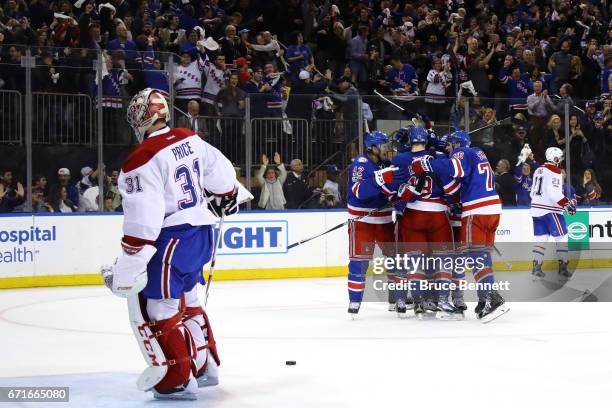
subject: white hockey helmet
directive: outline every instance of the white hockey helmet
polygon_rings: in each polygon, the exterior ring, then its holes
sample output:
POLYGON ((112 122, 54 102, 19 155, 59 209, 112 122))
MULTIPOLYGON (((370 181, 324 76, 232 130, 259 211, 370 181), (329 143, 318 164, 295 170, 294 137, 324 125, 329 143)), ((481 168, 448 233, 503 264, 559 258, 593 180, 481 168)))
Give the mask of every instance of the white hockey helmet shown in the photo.
POLYGON ((127 121, 134 131, 139 144, 143 141, 146 132, 158 119, 164 119, 167 123, 170 119, 170 111, 165 98, 159 91, 151 88, 146 88, 135 95, 132 99, 127 109, 127 121))
POLYGON ((558 165, 563 161, 563 158, 564 154, 562 150, 556 147, 551 147, 546 150, 545 155, 546 160, 555 164, 558 165))

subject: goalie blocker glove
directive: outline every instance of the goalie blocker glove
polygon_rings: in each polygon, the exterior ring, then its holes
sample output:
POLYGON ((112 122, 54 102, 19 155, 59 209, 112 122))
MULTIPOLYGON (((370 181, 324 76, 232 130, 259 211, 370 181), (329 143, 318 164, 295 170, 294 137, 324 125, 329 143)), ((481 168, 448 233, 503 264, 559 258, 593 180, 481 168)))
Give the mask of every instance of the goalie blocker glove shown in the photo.
POLYGON ((236 186, 233 191, 227 194, 221 195, 213 194, 207 191, 208 202, 208 206, 211 212, 217 217, 223 217, 227 216, 232 215, 238 212, 239 208, 238 197, 238 189, 236 186))

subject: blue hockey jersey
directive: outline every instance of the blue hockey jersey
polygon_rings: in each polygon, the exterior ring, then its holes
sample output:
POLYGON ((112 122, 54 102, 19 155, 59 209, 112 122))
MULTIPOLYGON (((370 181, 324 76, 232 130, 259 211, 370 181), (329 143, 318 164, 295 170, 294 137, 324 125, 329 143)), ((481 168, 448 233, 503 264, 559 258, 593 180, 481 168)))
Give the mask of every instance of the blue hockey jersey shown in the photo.
POLYGON ((157 70, 154 65, 155 56, 153 46, 149 44, 144 54, 143 63, 145 83, 148 88, 152 88, 158 90, 164 97, 169 98, 169 84, 168 73, 164 70, 157 70))
POLYGON ((485 154, 480 148, 472 147, 459 147, 452 152, 449 159, 439 157, 431 161, 432 170, 441 178, 454 178, 444 186, 446 194, 459 190, 462 204, 462 217, 477 214, 501 214, 501 202, 495 188, 495 178, 494 173, 485 154))
POLYGON ((523 110, 527 110, 527 98, 529 94, 531 85, 530 84, 530 78, 529 73, 523 73, 518 80, 513 79, 508 73, 505 68, 501 68, 499 76, 500 81, 507 86, 507 90, 510 98, 510 108, 523 110))
POLYGON ((418 80, 414 68, 409 64, 404 64, 403 68, 400 70, 393 68, 390 69, 387 74, 387 80, 390 84, 390 88, 394 91, 399 91, 403 89, 407 86, 409 87, 409 93, 413 93, 417 90, 418 80))
MULTIPOLYGON (((436 181, 427 175, 420 197, 413 202, 405 203, 405 208, 413 209, 423 211, 429 211, 434 212, 447 210, 447 203, 444 197, 445 193, 441 184, 447 184, 441 179, 436 181)), ((402 168, 407 168, 412 173, 411 166, 414 159, 425 156, 430 154, 425 150, 417 152, 404 152, 395 156, 392 161, 392 165, 402 168)), ((418 177, 412 176, 409 180, 410 184, 416 186, 418 182, 418 177)), ((447 183, 453 180, 449 177, 444 178, 447 183)), ((444 155, 440 153, 441 157, 445 157, 444 155)))
MULTIPOLYGON (((355 158, 351 164, 348 174, 347 197, 347 207, 349 218, 355 218, 372 210, 383 207, 389 201, 387 195, 383 193, 382 188, 376 183, 374 173, 376 171, 387 167, 389 163, 375 163, 365 154, 355 158)), ((373 224, 382 224, 392 222, 392 210, 390 209, 378 213, 372 216, 362 219, 361 222, 373 224)))

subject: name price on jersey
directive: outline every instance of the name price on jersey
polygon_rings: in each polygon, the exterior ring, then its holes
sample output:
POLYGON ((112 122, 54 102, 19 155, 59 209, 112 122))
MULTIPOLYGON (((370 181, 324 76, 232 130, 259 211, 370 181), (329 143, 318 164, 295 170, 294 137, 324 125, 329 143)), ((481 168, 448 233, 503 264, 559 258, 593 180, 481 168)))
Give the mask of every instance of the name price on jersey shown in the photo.
POLYGON ((0 402, 69 402, 69 387, 0 387, 0 402))

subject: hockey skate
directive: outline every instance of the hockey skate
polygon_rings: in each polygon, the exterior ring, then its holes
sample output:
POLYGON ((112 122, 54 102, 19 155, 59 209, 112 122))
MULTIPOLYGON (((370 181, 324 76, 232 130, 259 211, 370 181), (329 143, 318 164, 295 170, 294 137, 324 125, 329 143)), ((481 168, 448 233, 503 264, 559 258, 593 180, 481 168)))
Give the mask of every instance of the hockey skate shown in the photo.
POLYGON ((404 318, 406 317, 407 307, 406 300, 404 299, 398 299, 395 304, 395 309, 397 313, 399 318, 404 318))
POLYGON ((464 300, 462 293, 461 295, 453 295, 452 298, 452 302, 455 307, 460 311, 463 313, 467 309, 467 305, 464 300))
POLYGON ((209 352, 207 351, 208 354, 207 359, 206 368, 202 374, 196 378, 198 387, 200 388, 204 387, 215 386, 219 384, 218 371, 218 367, 215 361, 209 352))
POLYGON ((441 320, 454 321, 459 320, 463 320, 464 317, 463 312, 456 307, 451 303, 447 297, 440 297, 437 304, 436 319, 441 320))
POLYGON ((501 295, 496 291, 491 291, 486 295, 485 302, 484 306, 478 315, 478 319, 481 319, 483 323, 487 323, 495 319, 509 311, 509 307, 505 303, 505 301, 501 295))
POLYGON ((533 260, 533 264, 532 273, 533 281, 537 281, 542 279, 545 277, 545 273, 543 272, 542 267, 543 263, 542 262, 538 262, 535 260, 533 260))
POLYGON ((559 265, 558 273, 561 279, 566 280, 570 279, 573 275, 571 271, 569 271, 568 267, 569 261, 564 261, 560 260, 558 261, 559 265))
POLYGON ((474 311, 477 316, 481 313, 485 305, 485 299, 481 298, 479 298, 477 305, 474 311))
POLYGON ((413 309, 414 313, 418 320, 422 320, 425 310, 423 306, 423 302, 422 298, 418 297, 414 297, 414 305, 413 309))
POLYGON ((437 302, 438 301, 433 298, 427 298, 422 302, 423 308, 424 310, 430 312, 434 312, 434 313, 438 311, 437 302))
POLYGON ((347 310, 352 319, 354 320, 359 311, 361 303, 359 302, 350 302, 347 310))
POLYGON ((188 382, 182 386, 173 388, 172 390, 162 393, 153 388, 153 394, 155 399, 164 400, 197 400, 197 392, 198 386, 197 382, 194 378, 190 378, 188 382))

